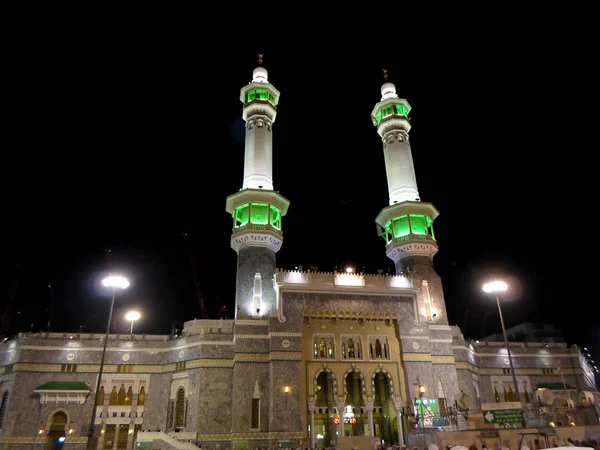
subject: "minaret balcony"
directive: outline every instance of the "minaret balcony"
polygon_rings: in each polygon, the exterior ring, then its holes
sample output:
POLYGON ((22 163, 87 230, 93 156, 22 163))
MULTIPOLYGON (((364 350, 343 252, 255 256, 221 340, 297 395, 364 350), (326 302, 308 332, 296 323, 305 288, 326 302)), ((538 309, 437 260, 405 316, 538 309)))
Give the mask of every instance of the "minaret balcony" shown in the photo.
POLYGON ((239 227, 235 227, 232 231, 234 234, 243 232, 249 230, 255 230, 270 231, 279 235, 282 235, 282 230, 268 224, 258 224, 248 223, 239 227))

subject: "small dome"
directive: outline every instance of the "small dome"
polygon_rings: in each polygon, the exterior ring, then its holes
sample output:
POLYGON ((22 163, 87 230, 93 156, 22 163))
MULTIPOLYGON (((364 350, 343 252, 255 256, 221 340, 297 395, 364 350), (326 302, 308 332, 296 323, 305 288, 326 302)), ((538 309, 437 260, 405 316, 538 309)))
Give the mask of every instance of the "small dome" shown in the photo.
POLYGON ((252 81, 255 82, 259 82, 268 83, 268 74, 267 70, 263 67, 259 66, 259 67, 255 68, 253 72, 253 77, 252 81))
POLYGON ((382 85, 381 90, 382 100, 384 100, 390 98, 396 98, 398 97, 396 93, 396 88, 394 84, 390 82, 387 82, 382 85))

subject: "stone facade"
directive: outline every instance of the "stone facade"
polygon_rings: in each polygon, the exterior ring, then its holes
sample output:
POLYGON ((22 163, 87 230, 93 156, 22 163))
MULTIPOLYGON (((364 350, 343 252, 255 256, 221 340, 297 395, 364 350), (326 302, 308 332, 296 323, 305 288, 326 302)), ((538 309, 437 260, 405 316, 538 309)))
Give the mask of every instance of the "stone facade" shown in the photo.
MULTIPOLYGON (((513 385, 504 347, 499 343, 465 341, 457 327, 448 326, 444 310, 435 302, 439 294, 435 280, 428 285, 433 308, 441 313, 428 320, 423 303, 423 278, 357 274, 340 278, 339 274, 277 271, 274 276, 275 305, 268 316, 245 317, 234 321, 187 321, 182 338, 173 339, 168 336, 110 336, 102 379, 104 398, 97 411, 95 423, 101 449, 106 435, 115 429, 114 448, 132 448, 137 433, 143 430, 189 433, 207 445, 229 448, 235 443, 252 447, 275 446, 282 441, 301 446, 319 445, 307 431, 311 425, 341 432, 347 424, 336 424, 334 418, 343 418, 348 405, 353 405, 356 419, 364 433, 384 433, 399 441, 411 428, 407 419, 415 412, 422 385, 427 399, 443 399, 448 410, 466 403, 473 417, 483 404, 505 400, 505 389, 513 385), (319 391, 324 387, 322 372, 330 382, 331 396, 324 404, 319 391), (126 395, 120 405, 116 395, 122 391, 126 395), (182 422, 177 422, 178 401, 182 422), (390 423, 381 422, 389 413, 390 423)), ((25 334, 0 346, 0 391, 7 392, 0 441, 15 446, 45 441, 57 412, 64 412, 68 420, 60 426, 71 443, 84 446, 89 427, 103 341, 103 335, 25 334), (64 391, 42 395, 35 389, 49 382, 83 382, 91 391, 78 403, 64 391)), ((522 402, 526 406, 537 406, 535 388, 542 383, 564 383, 576 389, 571 394, 576 402, 581 391, 596 392, 590 368, 578 349, 564 344, 510 344, 522 402)), ((599 419, 593 406, 569 417, 580 426, 599 419)))

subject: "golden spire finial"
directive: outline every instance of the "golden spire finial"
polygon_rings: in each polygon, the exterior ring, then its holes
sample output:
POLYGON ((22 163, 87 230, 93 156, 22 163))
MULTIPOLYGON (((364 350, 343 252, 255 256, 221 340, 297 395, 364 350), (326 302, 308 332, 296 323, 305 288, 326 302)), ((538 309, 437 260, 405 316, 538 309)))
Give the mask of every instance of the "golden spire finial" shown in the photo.
POLYGON ((388 75, 387 71, 388 73, 387 69, 382 69, 384 74, 384 80, 387 81, 388 79, 388 75))
POLYGON ((258 53, 258 64, 261 65, 262 65, 263 61, 263 55, 265 54, 261 53, 258 53))

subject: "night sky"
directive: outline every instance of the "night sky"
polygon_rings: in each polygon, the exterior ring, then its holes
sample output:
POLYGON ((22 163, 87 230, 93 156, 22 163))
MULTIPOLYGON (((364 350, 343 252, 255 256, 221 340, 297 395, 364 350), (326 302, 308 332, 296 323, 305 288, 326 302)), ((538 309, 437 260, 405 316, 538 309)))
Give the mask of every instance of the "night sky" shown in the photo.
POLYGON ((225 305, 233 311, 237 256, 229 245, 232 220, 225 210, 225 198, 242 187, 244 147, 239 89, 250 81, 261 51, 272 84, 282 93, 274 128, 274 188, 292 202, 283 222, 284 242, 276 261, 281 269, 316 266, 325 271, 348 264, 372 272, 393 270, 373 219, 389 203, 382 144, 369 116, 380 95, 384 67, 399 93, 411 103, 411 142, 421 200, 433 203, 441 213, 434 225, 440 250, 433 261, 443 281, 450 323, 459 325, 467 338, 501 331, 495 302, 480 291, 482 283, 494 274, 510 280, 512 293, 503 306, 507 327, 526 321, 553 323, 562 328, 568 341, 588 348, 600 360, 599 318, 592 311, 597 300, 591 245, 593 207, 575 184, 586 178, 580 154, 590 150, 582 106, 587 102, 572 72, 558 69, 555 60, 569 61, 564 48, 538 37, 516 41, 485 36, 426 40, 424 34, 405 42, 380 42, 364 50, 332 36, 313 45, 223 45, 219 48, 184 31, 171 36, 131 35, 122 39, 56 36, 21 43, 28 49, 7 56, 11 98, 0 184, 3 194, 2 312, 14 278, 18 280, 11 332, 46 329, 51 298, 55 301, 53 331, 104 332, 110 298, 98 282, 107 271, 107 249, 112 249, 112 266, 129 277, 133 285, 117 298, 115 330, 125 332, 124 312, 135 305, 144 315, 135 326, 137 333, 169 334, 173 323, 200 317, 189 255, 193 253, 202 292, 211 318, 225 305))

